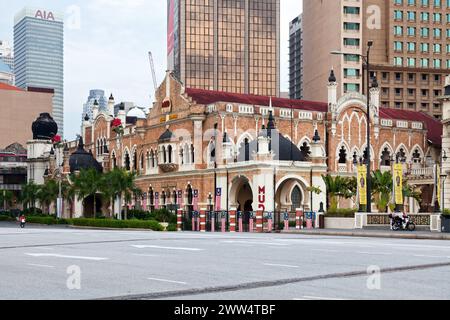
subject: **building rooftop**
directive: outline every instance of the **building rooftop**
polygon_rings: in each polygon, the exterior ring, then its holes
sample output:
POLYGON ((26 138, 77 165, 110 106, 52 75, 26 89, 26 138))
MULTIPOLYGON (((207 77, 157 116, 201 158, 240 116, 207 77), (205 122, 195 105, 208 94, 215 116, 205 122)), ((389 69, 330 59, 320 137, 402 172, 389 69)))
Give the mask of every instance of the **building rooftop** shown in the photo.
POLYGON ((0 83, 0 90, 18 91, 24 91, 23 89, 13 86, 3 83, 0 83))
MULTIPOLYGON (((269 106, 272 98, 272 106, 278 108, 296 109, 300 110, 321 112, 325 113, 328 109, 327 103, 302 100, 297 100, 244 94, 240 94, 200 89, 186 88, 185 93, 197 103, 207 105, 219 102, 230 103, 235 103, 259 106, 269 106)), ((442 131, 443 127, 441 121, 429 115, 422 112, 405 110, 399 110, 388 108, 380 108, 380 118, 384 119, 403 120, 419 122, 423 122, 428 132, 427 138, 432 144, 441 145, 442 141, 442 131)))

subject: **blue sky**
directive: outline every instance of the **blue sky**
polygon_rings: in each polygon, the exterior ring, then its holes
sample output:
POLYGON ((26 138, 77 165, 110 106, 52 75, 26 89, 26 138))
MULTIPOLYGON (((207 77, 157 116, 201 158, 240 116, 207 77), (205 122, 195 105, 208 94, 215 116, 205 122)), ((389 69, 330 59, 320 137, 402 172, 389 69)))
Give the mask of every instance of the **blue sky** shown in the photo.
MULTIPOLYGON (((104 89, 108 96, 112 91, 117 101, 132 101, 141 106, 148 108, 152 102, 153 85, 147 52, 152 50, 154 59, 158 83, 163 79, 166 68, 166 0, 16 0, 12 1, 0 0, 0 39, 9 41, 12 45, 14 15, 25 6, 37 7, 66 13, 65 34, 65 134, 67 139, 73 139, 80 130, 82 107, 87 98, 90 89, 104 89)), ((288 22, 296 17, 302 10, 302 0, 281 0, 281 59, 282 91, 287 91, 288 85, 288 22)))

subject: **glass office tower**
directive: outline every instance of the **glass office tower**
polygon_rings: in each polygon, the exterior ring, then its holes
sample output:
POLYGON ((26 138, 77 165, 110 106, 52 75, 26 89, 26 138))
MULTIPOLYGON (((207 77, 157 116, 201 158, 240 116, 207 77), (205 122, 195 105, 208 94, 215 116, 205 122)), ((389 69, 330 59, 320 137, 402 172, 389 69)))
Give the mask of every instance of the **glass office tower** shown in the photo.
POLYGON ((280 78, 280 0, 168 0, 168 66, 186 87, 241 93, 264 95, 279 96, 280 78))
POLYGON ((14 42, 15 64, 16 86, 24 88, 31 87, 48 88, 54 90, 53 107, 53 116, 58 125, 60 135, 64 135, 64 29, 63 14, 52 11, 27 7, 22 10, 15 16, 14 29, 14 42))

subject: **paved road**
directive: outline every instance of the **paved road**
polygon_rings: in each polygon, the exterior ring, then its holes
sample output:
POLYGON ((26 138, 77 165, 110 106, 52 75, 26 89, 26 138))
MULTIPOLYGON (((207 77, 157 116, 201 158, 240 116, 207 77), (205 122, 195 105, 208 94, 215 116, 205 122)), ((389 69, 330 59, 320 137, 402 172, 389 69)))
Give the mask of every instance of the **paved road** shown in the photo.
POLYGON ((134 231, 103 231, 45 227, 30 227, 20 231, 14 224, 0 223, 0 299, 89 299, 106 298, 129 299, 237 299, 250 300, 273 299, 277 300, 368 299, 450 299, 450 245, 449 241, 363 238, 277 234, 233 234, 161 233, 134 231), (369 277, 368 270, 381 269, 381 277, 369 277))

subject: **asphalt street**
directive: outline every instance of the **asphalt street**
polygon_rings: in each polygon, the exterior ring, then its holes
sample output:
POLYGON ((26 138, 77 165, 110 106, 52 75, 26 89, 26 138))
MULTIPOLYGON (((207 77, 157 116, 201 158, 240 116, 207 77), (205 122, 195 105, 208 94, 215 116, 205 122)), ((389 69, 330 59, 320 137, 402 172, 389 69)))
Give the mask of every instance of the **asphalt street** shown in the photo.
POLYGON ((250 300, 313 300, 380 299, 396 300, 407 299, 450 299, 450 242, 442 240, 389 239, 281 234, 162 233, 138 231, 106 231, 52 227, 28 227, 22 230, 14 224, 0 223, 0 299, 144 299, 221 300, 227 299, 250 300))

